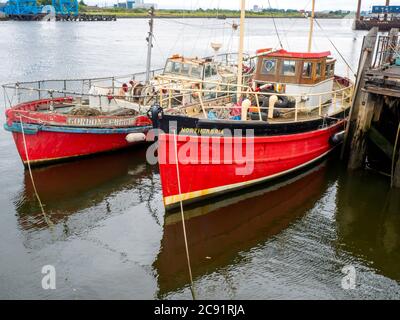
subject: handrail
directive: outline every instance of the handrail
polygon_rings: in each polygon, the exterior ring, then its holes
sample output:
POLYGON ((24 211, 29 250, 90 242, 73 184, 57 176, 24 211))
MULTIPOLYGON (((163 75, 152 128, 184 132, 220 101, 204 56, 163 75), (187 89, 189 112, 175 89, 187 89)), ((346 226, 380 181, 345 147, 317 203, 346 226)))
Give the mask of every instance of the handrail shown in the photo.
MULTIPOLYGON (((303 98, 307 97, 320 96, 331 94, 338 93, 351 89, 353 87, 353 83, 340 89, 319 93, 291 94, 283 93, 268 92, 258 91, 254 91, 248 86, 241 86, 251 90, 244 90, 238 91, 242 94, 255 94, 265 96, 281 96, 303 98)), ((41 89, 37 88, 23 87, 20 86, 16 89, 23 90, 41 92, 64 94, 77 95, 83 96, 104 97, 109 97, 109 94, 97 94, 85 93, 74 91, 67 90, 49 89, 41 89)), ((239 92, 235 90, 231 90, 201 89, 201 93, 224 93, 226 94, 239 92)), ((134 98, 140 98, 149 97, 146 95, 134 95, 126 96, 112 95, 112 97, 117 99, 134 98)), ((179 91, 183 91, 189 93, 197 93, 200 91, 198 89, 190 88, 186 88, 183 87, 179 89, 179 91)), ((226 86, 237 87, 237 85, 233 83, 223 83, 211 82, 208 84, 217 84, 221 86, 226 86)), ((177 88, 170 87, 164 87, 159 90, 171 90, 175 91, 178 90, 177 88)), ((181 94, 176 94, 176 96, 181 96, 181 94)), ((142 88, 147 88, 150 86, 146 86, 142 88)), ((15 90, 15 87, 11 88, 15 90)))
MULTIPOLYGON (((110 76, 104 77, 82 78, 57 79, 47 79, 28 81, 9 83, 3 84, 2 87, 6 87, 10 89, 18 85, 22 84, 50 82, 60 82, 65 81, 69 82, 76 81, 95 81, 108 80, 125 78, 129 78, 133 76, 144 75, 146 74, 146 71, 140 71, 142 72, 131 73, 123 75, 110 76)), ((236 52, 231 52, 227 53, 221 53, 214 56, 207 56, 201 59, 212 59, 216 57, 218 58, 226 56, 226 57, 237 54, 236 52)), ((164 67, 160 68, 152 69, 150 73, 158 72, 164 70, 164 67)))

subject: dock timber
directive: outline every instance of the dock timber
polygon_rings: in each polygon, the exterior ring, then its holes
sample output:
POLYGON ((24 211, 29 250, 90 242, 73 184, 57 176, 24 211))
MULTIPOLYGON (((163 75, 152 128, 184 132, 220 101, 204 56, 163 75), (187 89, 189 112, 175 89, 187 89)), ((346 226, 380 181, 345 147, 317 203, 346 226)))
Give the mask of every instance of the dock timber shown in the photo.
POLYGON ((343 155, 348 161, 348 168, 352 171, 366 166, 388 174, 391 178, 391 185, 400 189, 400 159, 399 155, 400 113, 400 58, 398 54, 400 46, 399 39, 399 29, 392 29, 388 35, 378 36, 378 28, 374 27, 364 39, 353 100, 353 104, 344 144, 343 155))

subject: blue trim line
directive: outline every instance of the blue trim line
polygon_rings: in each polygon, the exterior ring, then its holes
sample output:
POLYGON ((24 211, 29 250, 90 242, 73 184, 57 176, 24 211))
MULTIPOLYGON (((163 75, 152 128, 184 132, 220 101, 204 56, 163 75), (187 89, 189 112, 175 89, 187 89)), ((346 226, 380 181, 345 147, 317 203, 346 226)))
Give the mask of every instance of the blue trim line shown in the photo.
MULTIPOLYGON (((143 126, 124 128, 94 128, 58 126, 49 126, 37 124, 30 124, 24 123, 23 126, 25 134, 36 134, 40 131, 54 132, 69 133, 76 133, 99 134, 121 134, 138 133, 145 132, 153 128, 150 126, 143 126)), ((7 123, 3 125, 6 131, 22 133, 22 128, 20 122, 13 122, 10 127, 7 123)))

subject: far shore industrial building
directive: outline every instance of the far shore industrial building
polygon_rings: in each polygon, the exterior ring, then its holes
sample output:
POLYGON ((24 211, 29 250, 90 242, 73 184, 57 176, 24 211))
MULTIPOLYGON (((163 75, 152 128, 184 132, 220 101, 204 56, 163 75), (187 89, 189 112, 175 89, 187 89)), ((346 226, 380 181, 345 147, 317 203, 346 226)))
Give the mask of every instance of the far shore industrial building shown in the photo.
POLYGON ((116 4, 114 4, 115 9, 116 8, 135 9, 144 8, 148 9, 152 7, 157 8, 157 5, 153 3, 144 3, 144 0, 129 0, 127 1, 119 2, 116 4))

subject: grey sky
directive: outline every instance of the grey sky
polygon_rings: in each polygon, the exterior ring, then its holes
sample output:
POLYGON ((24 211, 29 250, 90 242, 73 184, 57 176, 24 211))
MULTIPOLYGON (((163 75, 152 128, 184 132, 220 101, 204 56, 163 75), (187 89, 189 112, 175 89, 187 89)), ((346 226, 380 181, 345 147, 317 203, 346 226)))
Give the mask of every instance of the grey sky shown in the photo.
MULTIPOLYGON (((156 3, 159 8, 191 9, 202 8, 221 8, 238 9, 240 5, 240 0, 144 0, 148 3, 156 3)), ((357 0, 316 0, 316 11, 325 10, 351 10, 355 11, 357 4, 357 0)), ((272 8, 277 8, 310 9, 311 0, 270 0, 272 8)), ((263 6, 265 8, 269 8, 268 0, 246 0, 247 8, 251 8, 255 5, 263 6)), ((363 0, 363 10, 368 10, 373 5, 384 5, 386 0, 363 0)), ((118 2, 118 0, 86 0, 87 3, 92 4, 99 4, 104 5, 105 3, 110 4, 118 2)), ((392 1, 392 5, 400 5, 400 1, 392 1)), ((119 0, 120 2, 124 2, 124 0, 119 0)))

